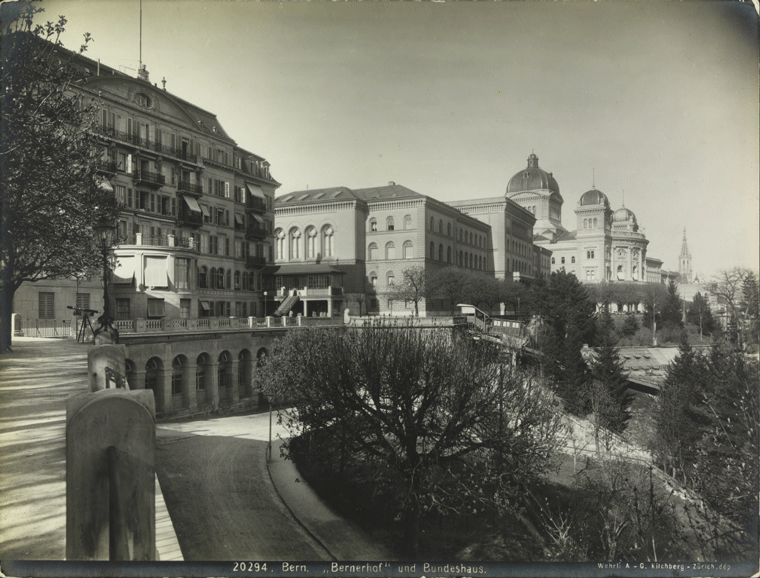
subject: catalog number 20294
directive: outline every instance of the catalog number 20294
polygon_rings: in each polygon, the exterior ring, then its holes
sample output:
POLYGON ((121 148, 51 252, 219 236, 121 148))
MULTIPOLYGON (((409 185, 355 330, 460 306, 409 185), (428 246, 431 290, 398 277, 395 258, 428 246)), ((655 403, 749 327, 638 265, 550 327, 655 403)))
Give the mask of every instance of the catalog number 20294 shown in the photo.
POLYGON ((249 562, 234 562, 233 572, 267 572, 267 563, 249 562))

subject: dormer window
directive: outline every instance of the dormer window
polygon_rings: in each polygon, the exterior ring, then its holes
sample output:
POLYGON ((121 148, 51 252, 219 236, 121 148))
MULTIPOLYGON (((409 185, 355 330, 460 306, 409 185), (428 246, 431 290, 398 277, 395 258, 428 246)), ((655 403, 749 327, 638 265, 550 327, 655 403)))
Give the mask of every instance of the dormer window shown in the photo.
POLYGON ((152 108, 152 100, 144 93, 139 92, 134 94, 134 100, 137 105, 146 108, 152 108))

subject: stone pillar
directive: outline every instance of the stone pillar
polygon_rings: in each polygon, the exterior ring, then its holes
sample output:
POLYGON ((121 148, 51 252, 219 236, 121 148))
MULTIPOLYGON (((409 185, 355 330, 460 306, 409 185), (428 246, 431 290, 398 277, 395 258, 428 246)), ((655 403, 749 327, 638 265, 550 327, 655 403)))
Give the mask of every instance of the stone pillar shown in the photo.
MULTIPOLYGON (((210 399, 213 410, 219 410, 219 393, 218 372, 219 362, 211 360, 211 363, 207 367, 211 373, 206 394, 211 396, 210 399)), ((206 401, 209 401, 208 397, 206 401)))
MULTIPOLYGON (((165 364, 162 373, 162 382, 157 386, 161 391, 159 396, 161 403, 161 407, 160 411, 167 413, 171 412, 173 410, 172 405, 172 387, 171 385, 173 369, 170 364, 167 368, 165 364)), ((159 411, 158 406, 156 411, 159 411)))
POLYGON ((139 390, 145 389, 145 384, 146 372, 144 369, 140 370, 141 369, 137 369, 133 372, 135 377, 135 385, 134 389, 141 389, 139 390))
POLYGON ((135 236, 135 244, 138 245, 142 245, 142 233, 137 232, 135 236))
POLYGON ((189 363, 187 367, 186 379, 186 383, 183 384, 183 398, 185 406, 194 412, 197 408, 196 375, 197 366, 196 363, 189 363))
POLYGON ((149 392, 113 388, 68 397, 67 403, 66 426, 66 560, 154 561, 156 556, 155 525, 155 412, 153 396, 149 392))
POLYGON ((230 385, 231 393, 231 400, 233 404, 239 401, 239 391, 238 376, 239 360, 234 358, 231 362, 231 387, 230 385))
POLYGON ((303 300, 303 317, 308 317, 308 302, 307 300, 303 300))
POLYGON ((327 301, 328 309, 327 315, 331 318, 332 317, 333 307, 333 301, 331 297, 328 297, 327 301))

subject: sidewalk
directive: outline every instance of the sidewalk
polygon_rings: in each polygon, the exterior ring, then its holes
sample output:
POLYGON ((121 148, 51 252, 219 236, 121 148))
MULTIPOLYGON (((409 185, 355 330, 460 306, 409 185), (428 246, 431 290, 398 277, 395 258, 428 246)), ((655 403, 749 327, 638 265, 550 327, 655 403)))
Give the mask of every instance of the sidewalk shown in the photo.
MULTIPOLYGON (((63 560, 65 556, 66 522, 66 473, 65 438, 66 400, 69 396, 87 391, 87 353, 89 346, 69 339, 17 338, 13 339, 13 353, 0 355, 0 483, 0 559, 63 560)), ((156 478, 156 535, 159 560, 183 560, 175 533, 156 478)))

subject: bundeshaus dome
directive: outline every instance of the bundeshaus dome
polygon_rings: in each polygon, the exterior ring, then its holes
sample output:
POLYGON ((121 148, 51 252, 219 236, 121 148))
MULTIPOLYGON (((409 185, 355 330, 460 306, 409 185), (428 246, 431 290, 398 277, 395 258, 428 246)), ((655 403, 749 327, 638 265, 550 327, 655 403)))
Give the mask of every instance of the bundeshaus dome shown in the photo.
POLYGON ((528 159, 528 164, 527 168, 515 174, 510 180, 507 187, 507 194, 536 190, 549 190, 559 195, 560 191, 557 181, 553 178, 552 174, 545 171, 538 166, 538 157, 532 152, 528 159))
POLYGON ((616 211, 613 215, 613 222, 623 222, 632 221, 635 223, 637 222, 635 214, 627 208, 623 207, 616 211))
POLYGON ((607 208, 609 208, 609 203, 608 199, 604 193, 594 188, 586 192, 581 196, 579 201, 579 205, 583 206, 594 205, 598 205, 603 204, 607 208))

